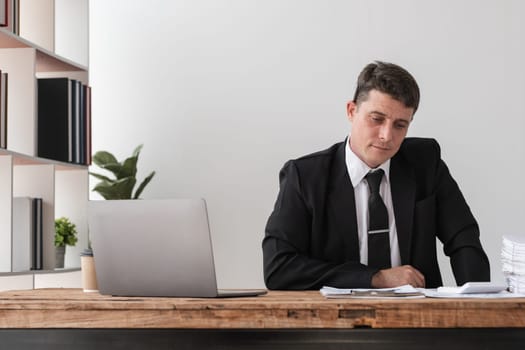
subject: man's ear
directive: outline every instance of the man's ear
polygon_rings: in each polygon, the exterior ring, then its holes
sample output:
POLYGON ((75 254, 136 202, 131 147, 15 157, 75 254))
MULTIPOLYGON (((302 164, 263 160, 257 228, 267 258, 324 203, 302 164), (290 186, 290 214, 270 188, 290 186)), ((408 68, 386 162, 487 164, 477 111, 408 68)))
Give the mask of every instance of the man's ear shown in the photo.
POLYGON ((353 101, 349 101, 347 104, 347 117, 350 122, 354 121, 353 120, 353 118, 357 110, 357 106, 355 102, 353 101))

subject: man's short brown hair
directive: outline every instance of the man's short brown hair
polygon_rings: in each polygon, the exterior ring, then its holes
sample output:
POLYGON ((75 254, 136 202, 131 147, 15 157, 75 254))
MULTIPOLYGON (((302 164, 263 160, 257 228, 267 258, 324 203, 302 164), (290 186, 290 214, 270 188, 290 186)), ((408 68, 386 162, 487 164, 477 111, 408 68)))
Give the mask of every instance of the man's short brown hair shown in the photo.
POLYGON ((370 91, 375 90, 388 94, 393 98, 403 103, 406 107, 413 108, 415 113, 419 104, 420 95, 419 88, 415 79, 410 73, 400 66, 390 63, 376 61, 369 64, 363 69, 359 75, 353 101, 358 105, 367 99, 370 91))

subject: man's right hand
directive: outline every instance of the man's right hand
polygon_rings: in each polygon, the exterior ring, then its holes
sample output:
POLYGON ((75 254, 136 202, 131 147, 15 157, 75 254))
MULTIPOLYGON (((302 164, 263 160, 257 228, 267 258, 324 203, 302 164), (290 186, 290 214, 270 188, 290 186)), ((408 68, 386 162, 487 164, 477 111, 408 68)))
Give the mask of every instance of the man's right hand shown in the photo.
POLYGON ((413 267, 409 265, 402 266, 381 270, 373 275, 372 279, 371 284, 373 288, 388 288, 397 287, 403 285, 409 284, 416 288, 425 288, 425 279, 423 274, 419 271, 413 267))

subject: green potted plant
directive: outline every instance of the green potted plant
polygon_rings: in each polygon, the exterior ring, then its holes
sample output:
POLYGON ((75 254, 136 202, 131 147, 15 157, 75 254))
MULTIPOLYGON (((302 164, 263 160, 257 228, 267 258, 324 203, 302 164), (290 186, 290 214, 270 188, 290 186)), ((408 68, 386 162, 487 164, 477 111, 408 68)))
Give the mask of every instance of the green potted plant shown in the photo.
POLYGON ((64 261, 66 245, 73 246, 77 243, 77 235, 76 225, 70 222, 68 218, 62 217, 55 220, 55 237, 54 241, 55 249, 55 268, 64 268, 64 261))
POLYGON ((105 200, 132 199, 138 199, 146 186, 156 174, 153 170, 140 184, 134 192, 132 192, 137 182, 136 175, 138 158, 143 145, 139 145, 134 151, 131 157, 126 158, 123 162, 119 162, 114 155, 106 151, 98 151, 93 157, 93 162, 99 167, 112 173, 115 178, 92 172, 88 173, 101 181, 92 190, 98 192, 105 200))
MULTIPOLYGON (((102 174, 91 172, 88 173, 101 181, 92 190, 98 192, 104 199, 109 200, 138 199, 145 188, 156 174, 153 170, 140 184, 135 191, 133 191, 137 181, 136 176, 138 159, 143 145, 141 144, 133 151, 132 155, 124 160, 119 162, 113 154, 107 151, 97 151, 93 157, 93 162, 102 169, 108 171, 113 174, 114 178, 112 178, 102 174)), ((92 259, 85 259, 92 261, 93 253, 90 243, 88 248, 83 251, 81 255, 92 259)), ((94 272, 94 267, 89 269, 94 272)))

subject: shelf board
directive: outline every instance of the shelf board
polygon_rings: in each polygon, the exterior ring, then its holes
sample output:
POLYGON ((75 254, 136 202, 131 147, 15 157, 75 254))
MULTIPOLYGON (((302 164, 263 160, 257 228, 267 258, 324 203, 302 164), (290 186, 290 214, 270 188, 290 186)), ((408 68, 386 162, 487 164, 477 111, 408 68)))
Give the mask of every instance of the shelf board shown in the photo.
POLYGON ((87 71, 88 67, 82 65, 60 56, 25 39, 8 31, 7 29, 0 28, 0 48, 35 48, 37 53, 36 71, 39 72, 68 71, 87 71))
POLYGON ((87 165, 75 164, 44 158, 30 156, 16 152, 0 148, 0 156, 4 155, 8 155, 13 156, 13 165, 19 166, 28 165, 55 165, 57 170, 61 171, 74 170, 81 170, 89 168, 87 165))
POLYGON ((45 270, 32 270, 16 272, 0 272, 0 277, 4 276, 8 276, 29 275, 41 274, 60 273, 64 273, 80 271, 80 268, 59 268, 61 269, 45 270))

